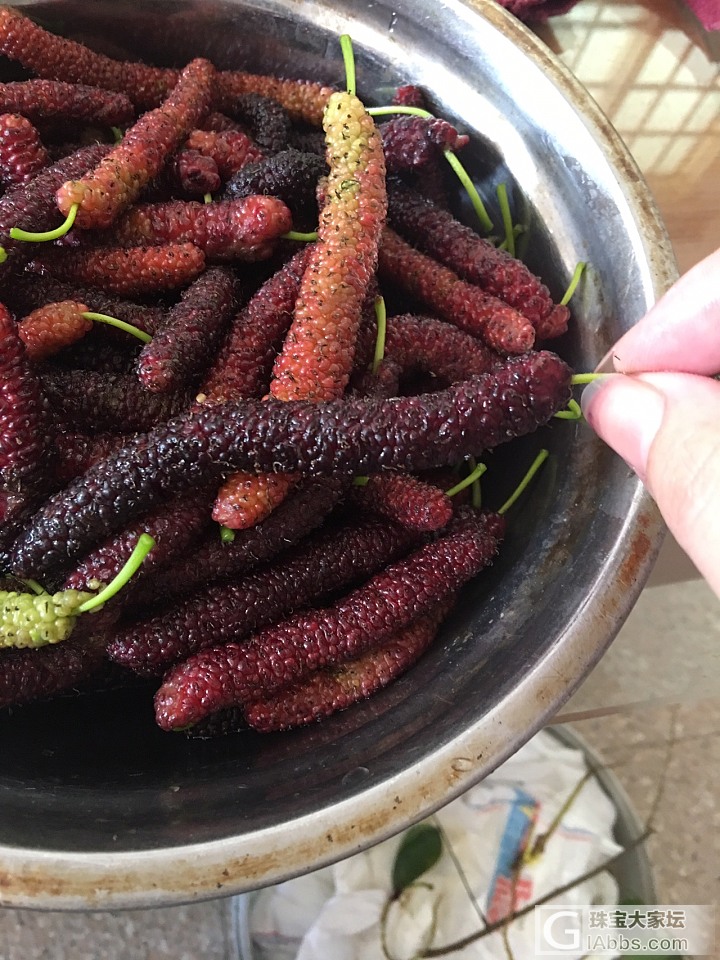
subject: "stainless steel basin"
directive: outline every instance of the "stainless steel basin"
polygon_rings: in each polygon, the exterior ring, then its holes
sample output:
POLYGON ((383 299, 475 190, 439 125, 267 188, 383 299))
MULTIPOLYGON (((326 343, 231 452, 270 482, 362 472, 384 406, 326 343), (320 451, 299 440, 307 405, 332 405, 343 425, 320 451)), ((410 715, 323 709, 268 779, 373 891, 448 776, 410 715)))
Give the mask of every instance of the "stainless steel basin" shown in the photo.
MULTIPOLYGON (((581 426, 557 421, 541 436, 552 461, 514 514, 505 551, 493 570, 470 585, 434 647, 408 675, 373 699, 314 727, 279 736, 239 735, 215 742, 187 741, 154 728, 148 691, 60 700, 0 716, 0 904, 58 909, 156 906, 241 892, 310 870, 389 836, 454 797, 498 765, 555 712, 600 658, 631 608, 650 570, 663 531, 655 509, 628 468, 581 426)), ((645 184, 617 136, 583 89, 527 30, 491 2, 451 0, 249 0, 245 2, 132 0, 54 1, 21 5, 50 28, 163 64, 180 64, 192 55, 207 55, 220 66, 342 81, 338 35, 347 31, 354 38, 361 96, 375 103, 387 102, 397 82, 417 82, 429 92, 436 110, 473 135, 465 157, 484 195, 492 201, 497 182, 508 182, 517 219, 527 223, 526 260, 560 295, 579 259, 590 262, 587 278, 574 304, 574 327, 557 347, 579 371, 594 368, 617 336, 636 321, 675 276, 670 247, 645 184)), ((494 455, 487 494, 490 503, 513 486, 541 442, 534 438, 494 455)))

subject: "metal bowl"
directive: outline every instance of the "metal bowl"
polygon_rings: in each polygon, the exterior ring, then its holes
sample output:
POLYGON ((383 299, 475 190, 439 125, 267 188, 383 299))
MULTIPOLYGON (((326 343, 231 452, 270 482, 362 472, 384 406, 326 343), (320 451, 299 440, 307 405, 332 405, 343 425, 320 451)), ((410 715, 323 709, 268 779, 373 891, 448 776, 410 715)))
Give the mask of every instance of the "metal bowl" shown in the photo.
MULTIPOLYGON (((0 719, 0 902, 5 905, 63 909, 155 906, 237 893, 320 867, 395 833, 467 789, 525 742, 565 701, 607 648, 644 584, 663 534, 658 514, 633 474, 582 426, 557 420, 542 436, 553 458, 515 513, 504 552, 494 569, 469 586, 434 646, 407 676, 363 704, 309 728, 282 735, 239 735, 215 742, 187 741, 154 728, 150 696, 119 692, 63 700, 13 711, 0 719)), ((645 184, 622 144, 588 95, 531 33, 491 2, 412 0, 246 0, 237 3, 216 1, 51 0, 22 6, 52 29, 162 64, 182 63, 192 55, 207 55, 218 65, 340 82, 343 75, 337 35, 348 31, 355 41, 360 94, 369 102, 387 102, 396 83, 413 81, 428 90, 436 110, 473 136, 464 156, 486 198, 500 181, 508 183, 517 219, 527 224, 526 260, 559 296, 580 259, 592 265, 574 307, 574 327, 556 348, 579 370, 593 369, 620 333, 635 322, 675 276, 669 244, 645 184)), ((496 453, 492 470, 507 491, 523 473, 538 439, 496 453)))

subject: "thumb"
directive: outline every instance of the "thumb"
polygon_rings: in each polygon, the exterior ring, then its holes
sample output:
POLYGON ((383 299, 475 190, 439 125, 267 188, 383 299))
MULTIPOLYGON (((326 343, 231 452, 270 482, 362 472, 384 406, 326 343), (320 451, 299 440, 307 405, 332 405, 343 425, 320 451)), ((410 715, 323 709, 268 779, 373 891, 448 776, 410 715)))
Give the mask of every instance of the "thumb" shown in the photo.
POLYGON ((708 378, 678 373, 658 373, 635 376, 614 375, 589 385, 582 396, 582 407, 589 424, 637 473, 655 500, 670 530, 720 597, 720 382, 708 378))

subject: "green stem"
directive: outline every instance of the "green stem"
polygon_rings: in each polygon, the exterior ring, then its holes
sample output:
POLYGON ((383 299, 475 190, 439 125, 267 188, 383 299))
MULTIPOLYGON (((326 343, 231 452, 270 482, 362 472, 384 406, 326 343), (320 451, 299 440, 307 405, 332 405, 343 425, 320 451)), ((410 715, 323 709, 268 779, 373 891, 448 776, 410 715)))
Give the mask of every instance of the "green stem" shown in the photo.
POLYGON ((205 204, 210 204, 214 201, 213 200, 212 194, 208 192, 203 195, 203 199, 205 204))
POLYGON ((405 106, 393 106, 371 107, 366 109, 370 116, 382 116, 398 114, 417 116, 427 119, 435 119, 434 115, 428 111, 419 107, 405 106))
POLYGON ((123 138, 123 133, 122 129, 116 126, 111 126, 111 131, 113 134, 114 139, 116 144, 120 142, 123 138))
POLYGON ((569 285, 563 297, 560 302, 560 305, 564 306, 568 304, 574 293, 579 283, 586 266, 586 262, 581 261, 577 264, 569 285))
POLYGON ((41 595, 46 592, 42 586, 36 581, 32 579, 23 579, 19 582, 21 582, 30 589, 37 595, 41 595))
POLYGON ((0 246, 0 264, 4 263, 7 260, 8 256, 7 252, 4 247, 0 246))
POLYGON ((566 409, 561 410, 554 414, 555 418, 575 421, 583 419, 582 411, 579 404, 573 399, 571 398, 566 409))
POLYGON ((377 374, 380 364, 384 358, 386 335, 386 326, 387 316, 384 298, 381 296, 377 296, 374 305, 377 324, 377 332, 374 355, 372 366, 372 373, 377 374))
POLYGON ((505 240, 503 246, 513 258, 515 255, 515 236, 507 191, 507 187, 505 183, 500 183, 496 188, 502 219, 505 231, 505 240))
POLYGON ((68 233, 74 223, 79 207, 79 203, 74 203, 70 208, 69 212, 63 224, 54 230, 43 232, 32 232, 14 227, 10 229, 10 236, 12 239, 30 242, 43 242, 56 240, 68 233))
POLYGON ((353 484, 359 486, 364 486, 368 484, 369 480, 369 476, 358 476, 353 479, 353 484))
POLYGON ((230 543, 235 540, 236 534, 234 530, 223 525, 220 525, 220 536, 221 542, 226 543, 230 543))
POLYGON ((351 37, 347 34, 340 35, 340 43, 343 56, 346 78, 346 85, 348 94, 352 96, 356 96, 356 76, 354 56, 351 37))
POLYGON ((448 162, 460 180, 466 191, 483 228, 488 232, 492 231, 494 227, 493 223, 489 216, 481 198, 475 186, 461 162, 458 158, 455 153, 448 149, 443 151, 445 157, 448 162))
MULTIPOLYGON (((527 226, 521 224, 517 224, 513 226, 513 236, 515 239, 527 231, 527 226)), ((501 242, 503 243, 498 244, 498 249, 503 250, 507 250, 508 248, 507 239, 501 242)))
POLYGON ((613 375, 606 373, 582 373, 573 375, 571 379, 571 385, 585 385, 600 379, 602 379, 613 375))
POLYGON ((452 497, 473 484, 487 471, 487 466, 481 463, 475 467, 471 473, 467 475, 464 479, 448 490, 444 492, 447 497, 452 497))
POLYGON ((86 319, 110 325, 129 333, 145 343, 149 343, 152 339, 150 335, 136 327, 121 320, 104 314, 89 311, 81 314, 86 319))
POLYGON ((144 532, 139 538, 137 543, 126 563, 112 581, 94 597, 84 602, 78 609, 77 613, 84 613, 92 610, 100 606, 113 597, 132 577, 137 571, 150 551, 154 548, 156 542, 153 537, 144 532))
POLYGON ((514 504, 524 492, 533 478, 549 455, 548 449, 542 449, 531 465, 525 476, 513 493, 498 511, 499 515, 504 515, 514 504))
MULTIPOLYGON (((489 233, 493 228, 493 224, 475 186, 461 162, 453 151, 447 149, 442 152, 446 159, 460 180, 468 195, 483 228, 489 233)), ((395 114, 417 116, 427 119, 435 119, 434 115, 428 111, 420 108, 407 106, 385 106, 368 108, 368 113, 372 116, 383 116, 395 114)))
POLYGON ((282 239, 285 239, 302 242, 315 242, 318 238, 318 232, 307 232, 305 233, 291 230, 282 235, 282 239))

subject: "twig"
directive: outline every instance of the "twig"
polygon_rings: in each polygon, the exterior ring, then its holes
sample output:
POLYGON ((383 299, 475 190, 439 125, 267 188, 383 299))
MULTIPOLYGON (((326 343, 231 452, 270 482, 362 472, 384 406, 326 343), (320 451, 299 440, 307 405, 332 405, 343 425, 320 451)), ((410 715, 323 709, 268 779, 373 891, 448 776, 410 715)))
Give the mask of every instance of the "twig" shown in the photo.
MULTIPOLYGON (((542 905, 606 871, 624 856, 644 843, 653 832, 646 828, 642 833, 617 854, 575 879, 551 891, 547 894, 522 908, 513 915, 512 919, 516 920, 528 914, 538 906, 542 905)), ((453 943, 437 948, 430 948, 420 955, 421 959, 444 956, 463 949, 470 944, 491 934, 501 929, 507 921, 508 917, 504 917, 500 920, 487 924, 484 928, 453 943)))

